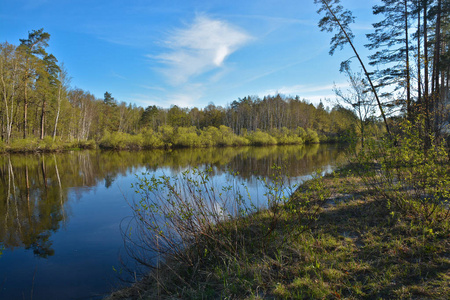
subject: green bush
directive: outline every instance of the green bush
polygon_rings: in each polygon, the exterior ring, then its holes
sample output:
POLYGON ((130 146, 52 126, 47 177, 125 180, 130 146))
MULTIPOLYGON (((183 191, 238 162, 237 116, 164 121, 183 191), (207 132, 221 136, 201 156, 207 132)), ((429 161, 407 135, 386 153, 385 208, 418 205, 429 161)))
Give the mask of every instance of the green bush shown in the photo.
POLYGON ((164 144, 161 138, 161 136, 158 132, 154 132, 152 129, 148 128, 142 132, 143 142, 143 148, 148 149, 154 149, 163 148, 164 144))
POLYGON ((173 127, 169 125, 163 125, 158 127, 158 132, 160 135, 161 139, 164 144, 164 147, 170 148, 172 146, 174 138, 175 131, 173 127))
POLYGON ((355 158, 355 162, 359 164, 363 170, 362 177, 368 186, 373 190, 378 202, 390 209, 392 214, 399 213, 407 215, 423 224, 429 224, 448 221, 450 217, 450 164, 448 154, 443 144, 431 140, 431 147, 425 147, 426 143, 422 137, 420 131, 408 121, 404 121, 400 128, 400 133, 394 138, 386 138, 380 141, 367 141, 366 145, 355 158))
POLYGON ((196 127, 194 126, 190 126, 192 127, 178 127, 175 134, 173 138, 173 145, 179 147, 200 147, 202 143, 200 138, 197 133, 196 127))
POLYGON ((38 150, 44 151, 47 152, 60 151, 64 149, 64 145, 61 143, 53 140, 53 138, 49 136, 45 136, 43 140, 39 140, 38 143, 38 150))
POLYGON ((278 145, 284 145, 299 144, 303 144, 304 142, 303 140, 296 132, 285 127, 284 126, 281 130, 275 129, 270 132, 272 136, 276 139, 278 145))
POLYGON ((95 149, 97 145, 95 141, 95 140, 90 139, 92 140, 79 141, 78 144, 78 148, 83 149, 95 149))
POLYGON ((307 128, 306 133, 306 137, 304 139, 306 144, 312 144, 319 143, 320 141, 319 137, 316 131, 315 131, 311 129, 307 128))
POLYGON ((109 149, 120 150, 129 149, 127 150, 136 149, 141 149, 143 144, 143 138, 141 134, 134 135, 126 134, 128 133, 116 132, 110 133, 106 131, 103 137, 100 141, 99 146, 100 148, 109 149))
POLYGON ((218 146, 218 144, 217 137, 218 139, 220 133, 218 128, 211 126, 210 126, 200 131, 200 143, 202 147, 207 147, 218 146))
POLYGON ((260 131, 258 128, 257 130, 248 134, 247 139, 249 140, 250 144, 256 146, 271 145, 275 145, 277 144, 277 140, 273 137, 268 134, 268 133, 260 131))
POLYGON ((214 136, 215 145, 220 146, 242 146, 247 145, 249 144, 248 140, 243 137, 237 135, 233 133, 232 129, 226 126, 222 125, 221 125, 218 130, 218 134, 215 138, 214 136))
POLYGON ((28 138, 24 139, 14 139, 9 146, 9 151, 14 152, 28 152, 35 151, 38 147, 38 139, 34 138, 28 138))

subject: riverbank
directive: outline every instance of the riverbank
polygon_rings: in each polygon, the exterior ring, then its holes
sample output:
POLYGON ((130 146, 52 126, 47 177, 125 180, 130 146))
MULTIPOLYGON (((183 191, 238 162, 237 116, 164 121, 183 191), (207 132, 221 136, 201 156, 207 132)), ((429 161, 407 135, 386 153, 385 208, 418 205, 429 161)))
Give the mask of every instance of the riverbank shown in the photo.
POLYGON ((262 211, 251 217, 258 221, 252 227, 239 229, 250 242, 245 247, 234 254, 219 248, 216 253, 204 252, 196 263, 190 265, 174 259, 169 260, 133 286, 115 292, 106 299, 190 299, 194 298, 271 299, 333 299, 414 298, 445 299, 450 292, 450 240, 448 220, 426 224, 417 221, 414 215, 402 214, 387 205, 383 205, 369 185, 364 184, 360 176, 354 176, 360 169, 347 166, 334 174, 321 178, 316 178, 302 185, 286 205, 287 209, 276 218, 277 225, 269 236, 257 236, 273 225, 273 213, 262 211), (309 198, 307 206, 295 205, 309 198), (264 240, 263 244, 258 244, 257 240, 264 240))
POLYGON ((36 138, 18 139, 14 139, 8 144, 0 140, 0 152, 11 152, 15 153, 36 152, 54 152, 77 149, 92 149, 97 148, 109 150, 137 150, 187 148, 197 148, 241 146, 295 145, 315 144, 320 142, 319 135, 314 131, 310 129, 304 129, 300 127, 294 130, 285 128, 279 129, 274 129, 268 132, 258 130, 251 132, 244 131, 244 134, 238 135, 233 132, 230 128, 225 126, 215 127, 210 126, 204 129, 198 129, 194 127, 179 127, 175 128, 167 125, 160 127, 158 131, 147 129, 135 134, 131 134, 122 132, 111 132, 105 131, 102 137, 96 141, 92 140, 70 141, 55 140, 48 136, 41 140, 36 138))
POLYGON ((94 140, 78 141, 64 141, 54 140, 50 137, 46 137, 42 140, 35 138, 17 139, 12 141, 9 145, 1 141, 0 142, 0 153, 22 153, 45 152, 50 153, 76 150, 87 149, 93 149, 98 148, 94 140))

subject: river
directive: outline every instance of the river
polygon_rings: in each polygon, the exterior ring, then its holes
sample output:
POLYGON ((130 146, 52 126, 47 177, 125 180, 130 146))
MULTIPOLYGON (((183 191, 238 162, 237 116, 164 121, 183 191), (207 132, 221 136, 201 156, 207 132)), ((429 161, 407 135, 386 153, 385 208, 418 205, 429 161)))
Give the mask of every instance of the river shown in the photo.
POLYGON ((306 179, 318 168, 328 172, 335 166, 336 162, 344 157, 344 150, 332 145, 313 145, 309 146, 284 146, 164 150, 130 152, 76 151, 59 154, 11 154, 0 156, 0 299, 99 299, 122 284, 121 261, 124 257, 123 242, 120 226, 121 222, 133 214, 129 204, 135 193, 131 186, 136 180, 136 174, 175 175, 190 167, 213 168, 213 177, 219 184, 232 176, 234 180, 247 186, 253 197, 260 197, 262 193, 257 178, 268 176, 273 165, 285 165, 285 173, 295 184, 306 179))

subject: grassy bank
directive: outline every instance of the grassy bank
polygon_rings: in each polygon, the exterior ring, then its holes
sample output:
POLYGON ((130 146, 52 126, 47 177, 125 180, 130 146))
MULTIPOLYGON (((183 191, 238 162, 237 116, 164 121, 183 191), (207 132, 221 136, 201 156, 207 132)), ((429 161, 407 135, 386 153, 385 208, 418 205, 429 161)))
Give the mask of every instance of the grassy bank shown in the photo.
POLYGON ((304 184, 286 201, 240 219, 222 222, 223 226, 212 227, 208 234, 217 233, 222 240, 231 239, 233 243, 220 242, 208 247, 204 242, 194 243, 188 256, 169 256, 138 283, 110 295, 107 299, 342 299, 403 299, 446 299, 450 293, 450 249, 448 207, 437 207, 435 217, 444 216, 439 222, 427 221, 413 211, 397 209, 393 202, 380 201, 379 193, 368 183, 367 178, 373 178, 370 171, 357 164, 347 166, 334 174, 323 178, 317 177, 304 184), (239 244, 237 248, 227 247, 234 243, 239 244))
POLYGON ((42 140, 37 138, 15 139, 9 144, 0 141, 0 153, 4 153, 8 152, 13 153, 43 152, 59 152, 71 150, 88 149, 95 149, 97 146, 94 140, 80 141, 68 141, 54 140, 50 137, 46 137, 42 140))
POLYGON ((210 126, 204 129, 198 129, 194 127, 174 127, 166 125, 159 127, 157 131, 149 129, 145 129, 138 133, 134 134, 119 132, 111 132, 105 131, 102 137, 97 141, 93 140, 81 141, 70 141, 54 140, 48 136, 41 140, 36 138, 18 139, 12 139, 11 143, 7 144, 4 142, 0 141, 0 153, 5 152, 11 152, 15 153, 26 152, 55 152, 76 149, 92 149, 97 148, 111 150, 131 150, 154 149, 185 148, 196 148, 219 147, 285 145, 295 145, 314 144, 320 142, 318 134, 314 131, 310 129, 305 130, 299 126, 295 131, 286 128, 278 129, 274 129, 269 132, 265 132, 258 130, 240 135, 235 134, 230 128, 225 126, 215 127, 210 126))

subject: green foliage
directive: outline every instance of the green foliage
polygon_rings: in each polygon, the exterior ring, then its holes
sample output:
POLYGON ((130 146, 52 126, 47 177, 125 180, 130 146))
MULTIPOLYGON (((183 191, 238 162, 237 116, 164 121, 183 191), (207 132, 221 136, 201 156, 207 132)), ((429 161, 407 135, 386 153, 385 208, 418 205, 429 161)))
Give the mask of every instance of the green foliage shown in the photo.
POLYGON ((131 135, 126 133, 119 132, 115 132, 111 133, 106 130, 101 141, 100 139, 99 145, 101 148, 108 149, 121 150, 126 149, 130 150, 131 149, 141 149, 144 142, 142 134, 135 135, 131 135))
POLYGON ((305 136, 304 140, 306 144, 313 144, 318 143, 320 142, 319 137, 316 131, 313 130, 309 128, 307 128, 306 133, 307 131, 306 138, 305 136))
POLYGON ((59 151, 63 149, 64 145, 53 140, 50 136, 46 136, 43 140, 39 140, 38 145, 38 149, 44 151, 52 152, 56 151, 60 150, 59 151))
POLYGON ((158 126, 158 131, 161 136, 161 139, 164 144, 165 147, 171 147, 172 145, 174 135, 175 131, 173 127, 169 125, 163 125, 159 127, 158 126))
POLYGON ((199 147, 202 145, 201 140, 197 133, 196 127, 192 126, 190 127, 178 127, 176 131, 176 133, 173 138, 173 142, 172 144, 177 147, 199 147))
POLYGON ((38 139, 36 138, 29 138, 25 139, 14 139, 9 146, 9 151, 14 152, 29 152, 34 151, 39 148, 38 147, 38 139))
POLYGON ((380 141, 373 141, 358 154, 355 161, 364 168, 362 176, 367 184, 371 186, 379 202, 391 209, 392 214, 399 212, 410 217, 424 225, 448 221, 450 214, 450 166, 448 153, 443 143, 433 142, 431 147, 427 148, 417 127, 406 120, 400 127, 401 133, 397 135, 396 140, 384 139, 380 141))
POLYGON ((281 130, 275 129, 271 131, 271 135, 276 139, 278 145, 300 144, 304 144, 304 141, 302 137, 303 135, 299 136, 298 133, 300 132, 296 131, 287 129, 289 128, 283 127, 281 130))
POLYGON ((143 140, 143 145, 142 143, 143 148, 148 149, 155 149, 164 147, 164 144, 159 133, 155 132, 152 129, 148 128, 142 132, 143 140))
POLYGON ((242 146, 247 145, 249 144, 248 140, 243 137, 235 135, 233 132, 229 127, 222 125, 219 128, 219 134, 217 138, 216 139, 216 144, 219 146, 242 146))
POLYGON ((257 146, 270 145, 275 145, 277 144, 277 140, 273 137, 268 134, 268 133, 260 131, 258 128, 256 131, 249 133, 247 137, 246 137, 249 141, 251 145, 257 146))

